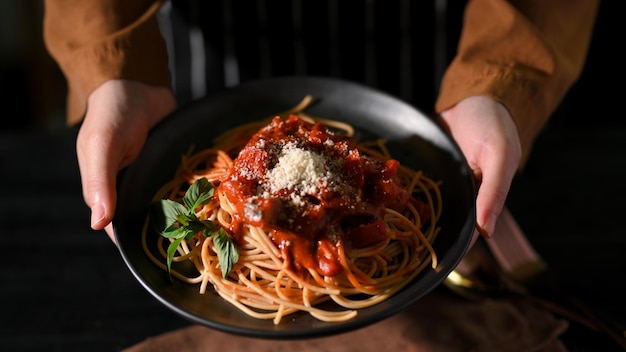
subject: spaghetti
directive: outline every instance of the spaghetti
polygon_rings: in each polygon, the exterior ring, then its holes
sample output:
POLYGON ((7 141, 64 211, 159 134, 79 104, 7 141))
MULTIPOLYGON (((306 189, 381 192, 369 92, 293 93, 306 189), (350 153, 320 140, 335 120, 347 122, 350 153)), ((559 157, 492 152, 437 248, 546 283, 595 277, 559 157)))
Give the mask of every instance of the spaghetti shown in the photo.
POLYGON ((176 243, 171 267, 163 259, 168 257, 168 238, 158 236, 158 249, 155 253, 148 247, 149 217, 145 223, 142 236, 143 248, 154 263, 184 282, 198 285, 201 295, 212 286, 215 292, 245 313, 255 318, 273 320, 276 325, 287 315, 303 311, 322 321, 346 321, 356 316, 358 310, 382 302, 402 288, 429 265, 437 267, 437 256, 431 245, 439 232, 438 222, 442 209, 439 184, 422 173, 401 165, 392 158, 383 140, 357 144, 350 125, 336 121, 313 118, 303 112, 309 100, 304 100, 302 105, 267 120, 240 126, 217 137, 213 148, 184 155, 175 176, 155 194, 154 202, 165 199, 184 204, 183 198, 194 182, 205 179, 213 186, 214 196, 203 205, 189 210, 194 217, 225 231, 237 248, 237 261, 226 272, 217 237, 199 231, 176 243), (176 268, 179 262, 192 262, 198 275, 189 275, 176 268), (334 300, 336 308, 321 309, 319 303, 334 300))

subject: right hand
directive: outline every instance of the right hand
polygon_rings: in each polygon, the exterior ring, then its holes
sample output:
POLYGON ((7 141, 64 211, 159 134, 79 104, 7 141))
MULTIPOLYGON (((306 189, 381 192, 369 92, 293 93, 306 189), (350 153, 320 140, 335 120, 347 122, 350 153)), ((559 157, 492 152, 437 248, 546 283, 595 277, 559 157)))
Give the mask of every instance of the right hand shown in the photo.
POLYGON ((458 144, 464 154, 478 184, 478 193, 476 199, 476 227, 483 236, 489 237, 493 234, 497 220, 503 208, 513 179, 520 163, 522 151, 518 133, 515 123, 507 109, 501 104, 492 98, 484 96, 473 96, 464 99, 449 109, 441 113, 441 120, 458 144))
POLYGON ((116 180, 118 172, 136 159, 143 147, 150 129, 176 108, 175 97, 169 88, 153 86, 130 80, 111 80, 104 83, 92 92, 88 100, 88 107, 84 120, 77 136, 76 147, 84 200, 91 210, 91 227, 95 230, 104 230, 115 244, 113 231, 111 223, 115 212, 117 198, 116 189, 116 180))

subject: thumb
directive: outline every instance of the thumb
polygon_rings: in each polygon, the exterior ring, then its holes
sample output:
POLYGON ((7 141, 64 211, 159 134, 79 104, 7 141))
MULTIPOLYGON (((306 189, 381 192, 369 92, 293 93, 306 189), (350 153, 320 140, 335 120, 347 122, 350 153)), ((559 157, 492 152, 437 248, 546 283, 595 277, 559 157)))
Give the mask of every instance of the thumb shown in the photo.
POLYGON ((479 177, 480 183, 476 200, 477 220, 477 228, 483 236, 489 237, 493 234, 497 221, 506 201, 512 181, 517 171, 521 154, 521 150, 518 143, 502 142, 500 148, 505 151, 501 153, 496 152, 491 145, 486 147, 482 150, 483 157, 480 158, 480 173, 479 177))
MULTIPOLYGON (((77 154, 80 173, 81 175, 83 196, 86 203, 91 210, 91 227, 95 230, 102 230, 110 224, 115 213, 116 197, 116 174, 117 174, 120 156, 120 151, 115 146, 120 144, 105 133, 90 133, 91 129, 81 129, 77 141, 77 154)), ((108 233, 111 238, 113 233, 108 233)))
POLYGON ((495 229, 495 226, 506 200, 509 189, 509 184, 513 176, 505 169, 493 169, 487 168, 482 177, 476 200, 477 222, 477 228, 480 234, 486 237, 491 237, 495 229))

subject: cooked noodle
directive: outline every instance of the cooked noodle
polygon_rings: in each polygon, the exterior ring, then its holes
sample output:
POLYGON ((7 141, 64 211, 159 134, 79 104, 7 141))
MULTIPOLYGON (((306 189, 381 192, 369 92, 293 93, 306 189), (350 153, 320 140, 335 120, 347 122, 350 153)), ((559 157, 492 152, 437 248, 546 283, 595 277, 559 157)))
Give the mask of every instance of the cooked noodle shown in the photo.
MULTIPOLYGON (((324 276, 311 269, 304 273, 295 272, 272 239, 268 230, 248 224, 244 225, 242 241, 238 241, 239 259, 230 273, 223 277, 212 236, 208 237, 198 233, 191 241, 182 241, 173 260, 170 275, 187 283, 199 285, 199 293, 202 294, 212 289, 224 299, 248 315, 258 319, 271 319, 277 325, 288 315, 303 311, 322 321, 344 321, 354 318, 359 310, 382 302, 401 289, 428 266, 437 267, 437 257, 432 245, 439 232, 438 221, 442 211, 442 199, 438 183, 417 171, 401 165, 397 174, 400 184, 415 198, 427 205, 422 209, 417 209, 411 202, 402 213, 391 209, 385 211, 384 222, 390 235, 385 241, 347 251, 343 244, 338 247, 342 270, 339 275, 324 276), (179 262, 191 262, 197 271, 194 276, 176 269, 179 262), (338 308, 321 309, 319 303, 332 300, 338 308)), ((233 165, 233 155, 243 146, 249 137, 269 120, 236 127, 218 137, 213 148, 184 155, 173 178, 156 193, 153 200, 168 199, 181 202, 186 190, 198 179, 205 178, 213 184, 218 184, 226 178, 233 165)), ((213 221, 228 229, 236 210, 226 196, 218 194, 209 203, 195 211, 198 218, 213 221)), ((142 245, 149 258, 163 270, 168 270, 166 263, 168 239, 158 236, 157 251, 151 250, 148 241, 153 241, 152 231, 147 218, 142 235, 142 245)), ((358 145, 360 152, 373 158, 386 160, 391 158, 383 140, 358 145)), ((297 114, 308 121, 321 121, 302 112, 311 100, 307 97, 299 106, 279 115, 297 114)), ((324 124, 351 136, 353 132, 351 125, 331 120, 323 120, 324 124)))

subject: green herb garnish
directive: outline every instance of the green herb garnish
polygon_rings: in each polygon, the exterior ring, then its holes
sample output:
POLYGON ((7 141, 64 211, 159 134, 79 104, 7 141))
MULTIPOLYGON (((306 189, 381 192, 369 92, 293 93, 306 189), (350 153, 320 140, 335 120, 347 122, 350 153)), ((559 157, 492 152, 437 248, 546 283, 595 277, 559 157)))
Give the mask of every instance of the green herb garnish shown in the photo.
POLYGON ((167 250, 167 262, 168 274, 171 270, 172 261, 178 247, 183 240, 190 240, 195 234, 200 233, 207 237, 215 236, 213 240, 215 245, 223 277, 227 277, 239 258, 239 253, 234 243, 226 231, 221 227, 208 220, 199 220, 195 213, 195 209, 208 203, 213 197, 214 189, 210 182, 204 177, 195 181, 186 192, 183 198, 183 204, 167 199, 163 199, 154 203, 151 209, 151 222, 156 231, 164 237, 173 239, 167 250))

